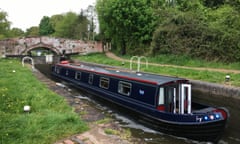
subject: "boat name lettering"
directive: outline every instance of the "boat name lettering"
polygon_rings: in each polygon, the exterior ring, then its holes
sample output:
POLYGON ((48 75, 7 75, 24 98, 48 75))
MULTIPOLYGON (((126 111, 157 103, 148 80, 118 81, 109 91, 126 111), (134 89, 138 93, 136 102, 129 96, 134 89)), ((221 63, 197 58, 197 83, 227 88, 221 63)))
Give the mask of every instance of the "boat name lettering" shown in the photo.
POLYGON ((202 118, 200 117, 196 117, 196 121, 198 122, 202 122, 202 118))
POLYGON ((139 92, 140 95, 144 95, 145 92, 143 92, 145 91, 140 89, 139 92))

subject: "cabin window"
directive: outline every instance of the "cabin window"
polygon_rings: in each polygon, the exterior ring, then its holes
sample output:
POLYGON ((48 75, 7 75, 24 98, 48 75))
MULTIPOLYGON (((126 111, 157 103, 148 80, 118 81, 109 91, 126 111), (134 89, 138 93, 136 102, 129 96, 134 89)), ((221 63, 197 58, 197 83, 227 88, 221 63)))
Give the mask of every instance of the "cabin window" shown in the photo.
POLYGON ((66 74, 67 77, 69 75, 69 71, 67 69, 65 74, 66 74))
POLYGON ((89 76, 88 83, 91 84, 93 83, 93 74, 90 74, 89 76))
POLYGON ((58 75, 60 72, 60 68, 59 67, 55 67, 55 71, 58 75))
POLYGON ((109 87, 109 78, 107 78, 101 77, 100 80, 100 87, 106 89, 110 88, 109 87))
POLYGON ((131 92, 132 84, 130 83, 125 82, 121 81, 120 81, 118 85, 118 91, 119 93, 124 95, 129 96, 131 92))
POLYGON ((159 94, 158 105, 163 105, 164 103, 164 88, 161 87, 159 90, 159 94))
POLYGON ((76 72, 75 75, 75 79, 80 80, 81 78, 81 72, 76 72))

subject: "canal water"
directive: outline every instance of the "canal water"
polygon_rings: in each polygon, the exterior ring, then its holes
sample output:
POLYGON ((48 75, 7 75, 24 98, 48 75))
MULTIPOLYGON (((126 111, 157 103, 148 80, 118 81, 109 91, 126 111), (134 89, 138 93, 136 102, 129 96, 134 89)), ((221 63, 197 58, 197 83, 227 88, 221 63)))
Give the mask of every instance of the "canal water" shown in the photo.
MULTIPOLYGON (((130 130, 133 136, 142 140, 142 144, 192 144, 196 143, 205 144, 204 142, 198 142, 186 139, 167 135, 152 129, 141 121, 140 122, 140 118, 130 113, 125 109, 104 101, 98 99, 92 95, 71 87, 73 95, 80 97, 79 98, 90 102, 91 105, 97 109, 99 109, 104 113, 110 113, 106 116, 109 116, 114 119, 123 127, 130 130)), ((193 101, 195 101, 214 106, 218 106, 227 108, 229 110, 230 116, 227 126, 221 139, 218 144, 239 144, 240 142, 240 99, 217 95, 214 95, 210 93, 204 93, 197 91, 193 91, 193 101)), ((36 68, 40 70, 44 74, 51 79, 50 72, 50 65, 36 65, 36 68)), ((206 143, 209 144, 211 143, 206 143)))

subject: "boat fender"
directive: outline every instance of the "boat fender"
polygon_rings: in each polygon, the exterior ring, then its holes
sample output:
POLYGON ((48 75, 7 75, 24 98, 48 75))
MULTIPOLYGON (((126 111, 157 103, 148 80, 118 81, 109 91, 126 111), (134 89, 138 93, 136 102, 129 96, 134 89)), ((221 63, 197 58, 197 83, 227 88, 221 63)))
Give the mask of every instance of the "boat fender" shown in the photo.
POLYGON ((230 116, 229 112, 226 108, 220 107, 222 108, 219 108, 213 111, 216 112, 220 112, 222 115, 224 119, 226 119, 230 116))

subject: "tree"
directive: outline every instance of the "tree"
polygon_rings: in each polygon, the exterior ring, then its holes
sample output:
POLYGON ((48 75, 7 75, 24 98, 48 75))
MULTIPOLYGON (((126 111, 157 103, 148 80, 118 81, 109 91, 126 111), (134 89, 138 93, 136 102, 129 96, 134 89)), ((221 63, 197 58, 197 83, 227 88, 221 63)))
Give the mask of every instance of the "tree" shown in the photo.
POLYGON ((96 6, 97 11, 98 15, 100 31, 101 38, 103 41, 104 42, 109 42, 113 39, 111 35, 112 31, 112 30, 111 26, 110 28, 108 23, 111 19, 110 18, 110 14, 111 2, 112 4, 113 0, 98 0, 96 6))
POLYGON ((74 38, 84 40, 89 40, 89 31, 88 29, 89 21, 85 15, 84 16, 84 12, 85 11, 81 10, 80 14, 79 14, 76 22, 77 24, 75 28, 75 34, 74 38))
POLYGON ((58 37, 70 38, 74 38, 76 24, 78 17, 76 13, 72 12, 69 12, 64 15, 63 14, 63 19, 58 23, 56 24, 55 31, 54 35, 58 37))
POLYGON ((141 45, 146 45, 151 42, 152 34, 154 30, 156 19, 153 14, 153 10, 149 1, 150 0, 126 0, 128 1, 122 0, 98 0, 97 3, 97 8, 99 16, 100 24, 100 30, 106 38, 111 40, 116 46, 121 48, 122 55, 126 55, 127 46, 129 49, 133 49, 137 47, 141 47, 141 45))
POLYGON ((225 62, 232 62, 240 60, 240 5, 240 0, 196 0, 192 1, 172 0, 129 0, 125 1, 121 0, 98 0, 96 5, 100 24, 100 33, 104 42, 112 42, 112 48, 120 49, 121 53, 124 54, 128 51, 132 51, 135 55, 147 51, 142 51, 143 47, 147 47, 150 42, 151 44, 153 54, 167 54, 184 55, 210 60, 215 60, 225 62))
POLYGON ((2 11, 0 11, 0 39, 4 39, 4 38, 8 37, 8 33, 10 29, 10 23, 7 19, 7 15, 8 16, 6 12, 2 11))
POLYGON ((25 36, 29 37, 28 36, 30 37, 33 36, 39 36, 39 28, 36 26, 35 26, 28 28, 26 31, 25 36))
POLYGON ((50 21, 50 18, 48 16, 44 16, 41 20, 39 26, 39 35, 43 36, 44 35, 50 35, 54 33, 54 30, 52 25, 50 21))
POLYGON ((89 33, 88 35, 89 39, 88 37, 89 40, 91 35, 92 36, 92 40, 94 40, 94 35, 96 27, 95 22, 97 18, 96 19, 96 15, 97 17, 95 7, 91 5, 90 4, 86 10, 87 15, 86 13, 89 22, 88 29, 89 33))
POLYGON ((12 28, 9 32, 9 36, 12 37, 20 37, 24 36, 24 31, 22 29, 18 28, 12 28))
POLYGON ((164 54, 185 55, 199 58, 208 60, 212 60, 226 62, 240 61, 240 22, 239 11, 234 7, 230 5, 226 4, 222 5, 218 7, 205 7, 198 1, 191 2, 189 1, 182 1, 182 4, 180 1, 177 6, 173 8, 161 9, 160 13, 162 21, 154 33, 153 37, 152 46, 152 53, 156 55, 159 54, 164 54))
POLYGON ((50 17, 50 22, 54 30, 56 29, 57 22, 58 23, 62 21, 64 16, 60 14, 57 14, 50 17))
POLYGON ((88 21, 86 16, 84 14, 82 10, 81 12, 78 16, 77 14, 73 12, 69 12, 63 15, 62 16, 61 20, 58 21, 55 26, 55 31, 54 36, 67 38, 76 39, 86 39, 87 37, 88 27, 89 21, 88 21))

